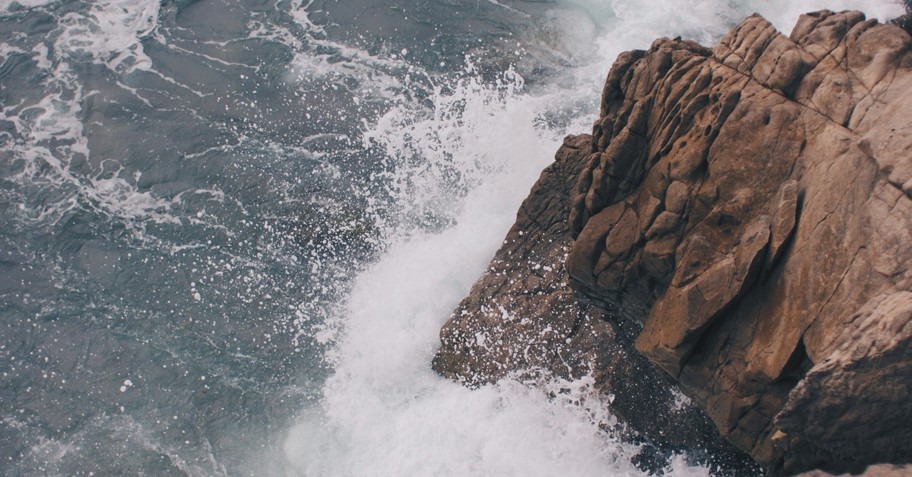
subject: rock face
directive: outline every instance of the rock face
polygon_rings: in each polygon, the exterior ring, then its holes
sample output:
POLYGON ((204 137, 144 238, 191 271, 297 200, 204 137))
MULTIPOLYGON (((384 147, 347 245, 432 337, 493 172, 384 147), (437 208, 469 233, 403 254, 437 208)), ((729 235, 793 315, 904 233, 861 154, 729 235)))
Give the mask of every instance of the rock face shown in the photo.
POLYGON ((912 223, 912 40, 902 28, 866 20, 860 12, 803 14, 790 37, 783 36, 760 16, 749 17, 712 51, 682 40, 657 40, 649 51, 622 54, 607 79, 591 153, 573 192, 570 222, 574 242, 566 265, 576 287, 596 302, 620 306, 621 318, 642 324, 635 348, 675 379, 714 422, 723 436, 772 470, 788 473, 817 468, 836 471, 857 470, 869 462, 912 462, 912 223))
POLYGON ((568 379, 591 377, 591 386, 605 397, 616 416, 623 420, 628 437, 646 445, 637 463, 647 470, 658 470, 663 466, 662 455, 673 451, 710 450, 713 457, 706 462, 718 468, 756 470, 745 456, 724 441, 703 413, 676 391, 670 381, 632 348, 636 328, 630 329, 623 323, 605 321, 601 309, 580 302, 569 285, 565 263, 571 244, 567 219, 573 185, 591 150, 591 135, 567 137, 553 164, 545 170, 518 212, 516 221, 486 272, 456 309, 441 331, 441 345, 432 365, 439 373, 473 387, 498 380, 511 373, 520 373, 519 378, 536 382, 551 378, 568 379))
POLYGON ((490 267, 441 332, 442 345, 433 365, 441 373, 472 385, 497 379, 510 372, 536 368, 569 378, 591 373, 600 392, 614 396, 613 409, 635 431, 666 446, 724 448, 699 412, 687 405, 677 407, 669 378, 710 418, 720 435, 775 473, 790 474, 818 468, 833 472, 857 471, 872 463, 912 463, 912 51, 912 39, 902 28, 866 20, 860 12, 821 12, 803 15, 789 37, 782 35, 760 16, 749 17, 711 50, 689 41, 659 39, 648 50, 622 53, 609 73, 592 136, 569 137, 519 212, 517 221, 490 267))

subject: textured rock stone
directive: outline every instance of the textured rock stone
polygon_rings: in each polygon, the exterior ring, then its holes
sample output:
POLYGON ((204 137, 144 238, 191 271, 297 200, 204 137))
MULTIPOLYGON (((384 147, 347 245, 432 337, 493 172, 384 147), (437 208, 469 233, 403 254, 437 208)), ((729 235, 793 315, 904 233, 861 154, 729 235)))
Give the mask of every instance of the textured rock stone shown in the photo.
POLYGON ((687 402, 666 377, 632 349, 633 331, 622 324, 606 321, 600 309, 580 303, 567 282, 569 278, 564 265, 570 246, 567 218, 574 179, 591 150, 591 136, 569 136, 558 152, 554 163, 545 170, 518 212, 516 221, 486 272, 456 309, 441 331, 441 345, 432 365, 440 374, 472 386, 492 382, 511 374, 521 379, 535 381, 545 378, 577 379, 588 376, 593 378, 594 391, 605 396, 614 414, 621 419, 625 436, 645 445, 641 458, 644 468, 659 469, 665 464, 661 457, 675 451, 697 450, 713 457, 708 463, 719 468, 756 470, 748 458, 723 440, 703 412, 687 402))
POLYGON ((583 135, 566 139, 553 164, 546 169, 517 214, 517 219, 483 277, 474 285, 470 294, 461 302, 441 332, 442 345, 432 365, 439 373, 473 386, 499 379, 510 372, 527 369, 543 369, 562 377, 568 377, 568 369, 583 370, 601 347, 595 340, 596 335, 607 335, 610 342, 614 332, 608 323, 599 319, 599 310, 579 306, 566 282, 566 273, 562 265, 569 250, 566 220, 570 178, 578 172, 583 153, 589 149, 590 137, 583 135))
POLYGON ((625 322, 642 325, 635 348, 674 378, 714 422, 723 436, 775 472, 792 473, 817 468, 838 472, 860 470, 870 463, 912 463, 912 182, 912 40, 902 28, 865 19, 862 13, 821 11, 802 16, 788 38, 759 16, 749 17, 711 50, 687 41, 660 39, 648 51, 621 54, 608 76, 589 154, 573 188, 569 218, 572 245, 566 264, 575 289, 625 322))
MULTIPOLYGON (((857 12, 820 11, 802 16, 788 37, 757 15, 748 18, 711 50, 690 41, 659 39, 648 50, 622 53, 608 74, 592 136, 569 137, 518 213, 517 221, 489 268, 444 327, 433 368, 472 387, 516 372, 528 377, 537 372, 568 379, 591 374, 597 390, 613 398, 612 408, 636 435, 658 448, 726 450, 720 435, 778 475, 818 469, 836 473, 861 471, 872 463, 912 463, 912 195, 912 45, 906 19, 883 26, 857 12), (673 382, 711 419, 718 435, 693 405, 677 406, 673 382)), ((909 467, 873 467, 902 473, 909 467)))

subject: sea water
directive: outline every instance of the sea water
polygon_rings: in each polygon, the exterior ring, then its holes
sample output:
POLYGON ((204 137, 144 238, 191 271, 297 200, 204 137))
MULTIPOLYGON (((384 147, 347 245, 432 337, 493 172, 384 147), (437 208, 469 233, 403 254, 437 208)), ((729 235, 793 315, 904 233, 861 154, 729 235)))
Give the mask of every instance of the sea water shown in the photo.
MULTIPOLYGON (((436 376, 430 368, 440 326, 485 267, 514 219, 516 209, 567 133, 588 132, 596 113, 601 84, 618 52, 647 47, 658 36, 680 36, 711 45, 742 18, 757 10, 786 33, 803 10, 856 8, 882 20, 902 13, 898 2, 849 0, 820 1, 446 0, 100 0, 96 1, 0 0, 0 475, 281 475, 291 476, 644 475, 631 461, 639 448, 610 434, 610 404, 590 393, 591 381, 528 383, 510 379, 472 391, 436 376)), ((705 475, 710 471, 680 455, 667 462, 669 475, 705 475)))

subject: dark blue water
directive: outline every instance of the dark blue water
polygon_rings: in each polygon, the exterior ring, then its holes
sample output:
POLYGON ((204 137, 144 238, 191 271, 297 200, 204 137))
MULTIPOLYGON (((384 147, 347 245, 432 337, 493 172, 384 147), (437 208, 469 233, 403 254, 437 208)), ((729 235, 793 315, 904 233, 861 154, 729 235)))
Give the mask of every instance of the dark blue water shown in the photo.
MULTIPOLYGON (((566 132, 583 132, 594 117, 600 83, 615 54, 664 34, 682 34, 709 42, 756 7, 787 17, 782 2, 697 2, 697 9, 666 2, 540 0, 298 1, 181 0, 0 1, 0 440, 0 475, 461 475, 466 469, 454 464, 475 454, 484 435, 536 434, 522 430, 528 419, 547 430, 577 419, 586 430, 580 451, 612 442, 591 414, 569 411, 520 385, 505 384, 465 397, 458 386, 438 380, 427 369, 437 329, 494 251, 516 207, 566 132), (465 422, 502 422, 498 427, 469 430, 465 446, 397 438, 423 435, 419 428, 475 399, 483 400, 462 410, 465 422), (348 422, 338 416, 340 402, 371 415, 348 422), (460 244, 445 251, 454 261, 435 261, 437 243, 460 244), (496 410, 504 399, 514 402, 525 418, 496 410), (382 352, 371 354, 371 343, 383 342, 382 352), (364 385, 376 378, 391 387, 364 385)), ((535 461, 526 457, 511 464, 499 462, 467 471, 495 476, 535 461)), ((611 462, 624 461, 624 445, 614 441, 611 462)), ((445 418, 429 434, 453 432, 445 418)), ((587 472, 601 473, 605 463, 598 460, 587 472)))

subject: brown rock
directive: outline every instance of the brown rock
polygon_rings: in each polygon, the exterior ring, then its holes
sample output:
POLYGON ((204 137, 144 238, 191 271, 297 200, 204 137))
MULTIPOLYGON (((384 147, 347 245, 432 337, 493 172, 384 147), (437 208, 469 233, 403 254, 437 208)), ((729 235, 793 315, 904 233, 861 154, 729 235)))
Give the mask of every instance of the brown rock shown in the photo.
POLYGON ((572 176, 578 172, 590 146, 591 137, 584 135, 567 137, 553 164, 546 169, 517 214, 517 220, 483 277, 474 285, 470 295, 461 302, 441 331, 442 346, 435 357, 433 367, 441 374, 473 386, 498 380, 511 372, 529 369, 542 369, 567 378, 567 367, 582 371, 597 348, 594 335, 605 335, 610 343, 614 333, 609 324, 600 319, 598 310, 579 306, 570 289, 566 287, 566 274, 563 264, 569 247, 566 218, 572 176), (581 340, 586 344, 569 346, 581 340))
POLYGON ((672 284, 653 306, 645 326, 636 343, 636 348, 675 377, 707 328, 751 286, 758 275, 769 240, 770 227, 766 216, 761 216, 743 231, 739 247, 724 257, 715 256, 694 258, 688 254, 703 254, 704 248, 691 246, 682 258, 685 263, 710 263, 709 267, 688 281, 673 280, 672 284), (677 320, 666 320, 666 316, 675 316, 677 320))
POLYGON ((860 470, 870 463, 912 463, 912 206, 912 40, 902 28, 866 20, 861 13, 824 11, 803 15, 788 38, 759 16, 751 16, 726 36, 712 52, 690 42, 662 39, 646 51, 622 55, 609 75, 591 147, 571 195, 570 231, 574 240, 566 264, 574 287, 619 320, 642 325, 635 348, 672 376, 715 423, 722 435, 776 473, 791 473, 817 468, 838 472, 860 470))
MULTIPOLYGON (((866 20, 862 13, 822 11, 803 15, 788 38, 759 16, 749 17, 711 50, 689 41, 659 39, 647 50, 621 54, 608 74, 592 136, 569 137, 518 213, 517 221, 489 268, 441 331, 442 345, 433 363, 437 372, 474 386, 512 374, 575 378, 590 374, 598 391, 614 397, 612 408, 634 434, 660 448, 728 450, 695 407, 676 407, 673 380, 711 420, 720 435, 778 475, 808 471, 857 472, 872 464, 912 464, 912 101, 912 38, 902 28, 866 20)), ((909 468, 887 466, 869 468, 900 473, 909 468)))
POLYGON ((771 232, 770 245, 765 266, 767 273, 776 264, 781 257, 784 247, 793 234, 797 220, 798 198, 798 183, 794 180, 787 180, 781 186, 771 205, 770 213, 771 217, 770 234, 771 232))
MULTIPOLYGON (((568 379, 593 378, 593 391, 609 396, 610 408, 622 423, 621 433, 644 445, 644 462, 651 460, 648 453, 696 450, 716 456, 716 466, 756 469, 747 457, 724 441, 702 411, 682 400, 674 385, 646 360, 632 349, 632 331, 622 324, 605 321, 602 311, 594 306, 582 304, 569 286, 565 264, 570 245, 567 218, 574 179, 586 162, 592 138, 585 136, 568 137, 558 152, 554 163, 545 170, 518 212, 516 221, 486 272, 456 309, 441 331, 441 345, 432 364, 436 372, 472 387, 495 381, 509 375, 532 381, 553 377, 568 379)), ((632 208, 622 209, 608 219, 613 222, 628 221, 636 228, 637 220, 632 208), (631 211, 629 220, 621 218, 626 210, 631 211)), ((597 240, 600 247, 605 245, 603 237, 597 240)), ((630 235, 619 239, 633 241, 630 235)))

